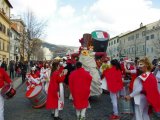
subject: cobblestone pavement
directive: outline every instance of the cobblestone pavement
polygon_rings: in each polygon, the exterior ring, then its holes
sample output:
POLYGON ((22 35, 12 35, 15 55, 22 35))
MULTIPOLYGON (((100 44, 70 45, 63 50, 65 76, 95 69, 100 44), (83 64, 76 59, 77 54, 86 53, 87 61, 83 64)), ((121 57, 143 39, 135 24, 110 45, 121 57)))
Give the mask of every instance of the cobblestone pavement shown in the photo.
MULTIPOLYGON (((17 94, 13 99, 5 101, 5 120, 53 120, 53 118, 51 116, 50 111, 46 110, 45 108, 37 109, 33 109, 28 99, 25 98, 25 85, 23 85, 18 89, 17 94)), ((111 113, 112 113, 112 109, 110 100, 109 95, 103 94, 101 97, 97 98, 93 98, 91 101, 91 109, 88 109, 87 112, 86 117, 87 115, 86 120, 109 120, 108 118, 111 113)), ((60 117, 64 119, 62 120, 76 120, 75 111, 70 100, 65 100, 65 108, 64 110, 60 112, 60 117)), ((132 117, 128 115, 122 115, 121 120, 132 120, 132 117)), ((160 120, 160 117, 159 119, 154 117, 152 120, 160 120)))

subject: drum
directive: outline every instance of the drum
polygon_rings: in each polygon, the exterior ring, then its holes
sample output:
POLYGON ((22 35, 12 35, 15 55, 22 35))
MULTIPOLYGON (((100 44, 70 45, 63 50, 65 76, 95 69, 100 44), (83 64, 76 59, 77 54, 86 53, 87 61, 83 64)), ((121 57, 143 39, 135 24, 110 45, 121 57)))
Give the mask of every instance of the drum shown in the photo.
POLYGON ((126 80, 124 81, 125 85, 123 88, 123 89, 120 93, 120 97, 118 101, 118 105, 120 113, 123 114, 133 114, 133 104, 131 103, 133 103, 132 99, 128 101, 126 101, 124 97, 127 95, 129 95, 129 87, 128 86, 129 82, 130 81, 126 80))
POLYGON ((33 106, 33 108, 40 108, 44 106, 46 102, 47 96, 45 92, 42 88, 43 87, 39 85, 37 86, 32 87, 26 92, 26 96, 30 101, 33 106))
POLYGON ((4 86, 1 90, 1 94, 5 99, 9 99, 13 97, 16 93, 16 90, 11 87, 12 86, 8 84, 4 86))

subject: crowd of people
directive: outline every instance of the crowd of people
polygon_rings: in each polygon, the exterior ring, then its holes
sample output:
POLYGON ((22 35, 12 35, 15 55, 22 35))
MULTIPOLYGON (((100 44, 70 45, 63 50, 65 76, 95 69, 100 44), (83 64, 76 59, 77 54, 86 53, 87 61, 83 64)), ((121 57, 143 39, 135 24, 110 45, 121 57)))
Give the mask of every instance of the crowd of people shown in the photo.
MULTIPOLYGON (((113 114, 109 117, 113 120, 116 119, 120 119, 120 114, 118 106, 118 101, 122 94, 126 101, 131 101, 131 106, 134 112, 134 120, 150 120, 148 112, 152 106, 153 109, 158 115, 160 111, 160 71, 159 73, 160 67, 160 61, 157 61, 157 66, 153 66, 147 57, 142 59, 136 59, 135 61, 131 60, 121 60, 119 61, 115 59, 110 61, 109 59, 100 60, 98 69, 102 80, 106 80, 105 81, 106 90, 109 91, 112 105, 113 105, 113 114), (128 79, 130 82, 128 88, 129 90, 123 94, 124 90, 124 83, 128 79)), ((74 107, 75 107, 77 116, 77 120, 85 120, 86 114, 86 109, 90 106, 89 99, 91 91, 92 75, 83 67, 83 63, 79 62, 78 59, 74 60, 70 58, 65 58, 60 61, 55 60, 51 62, 37 62, 31 70, 31 74, 34 79, 30 79, 31 84, 28 84, 28 90, 30 85, 34 84, 38 85, 41 84, 46 92, 47 96, 46 108, 52 110, 51 113, 55 120, 62 120, 59 116, 59 110, 62 110, 64 106, 64 101, 60 109, 59 101, 60 97, 59 92, 60 94, 60 84, 64 84, 64 91, 66 96, 72 98, 74 107), (36 81, 35 78, 39 78, 36 81), (36 74, 36 76, 33 75, 36 74)))
MULTIPOLYGON (((118 105, 118 102, 122 94, 126 101, 131 101, 131 106, 133 109, 134 114, 133 119, 136 120, 150 120, 149 112, 153 107, 153 111, 158 115, 160 112, 160 61, 153 65, 148 58, 145 57, 141 59, 135 59, 135 61, 127 59, 119 61, 115 59, 111 60, 104 58, 97 60, 98 65, 96 69, 98 70, 101 77, 101 81, 105 81, 104 83, 102 82, 103 89, 109 91, 112 105, 113 107, 113 113, 110 117, 111 120, 120 119, 120 113, 118 105), (128 88, 129 90, 124 93, 124 84, 126 80, 129 80, 129 84, 128 88)), ((79 59, 73 59, 70 57, 65 57, 61 60, 45 61, 37 61, 32 63, 30 71, 27 74, 27 66, 25 69, 23 64, 21 64, 20 68, 24 83, 27 78, 26 84, 27 86, 26 92, 27 91, 31 90, 34 86, 41 85, 47 96, 46 103, 46 109, 51 109, 51 114, 55 120, 63 120, 59 116, 59 110, 63 110, 65 104, 64 99, 64 95, 60 93, 64 86, 64 93, 67 98, 71 98, 76 111, 77 120, 86 120, 86 109, 90 106, 89 101, 90 96, 91 98, 91 89, 93 77, 88 70, 85 69, 83 62, 80 62, 79 59), (63 99, 60 105, 59 101, 63 99), (22 71, 25 71, 24 74, 22 71)), ((8 75, 6 74, 5 70, 2 66, 0 69, 0 88, 3 88, 5 82, 9 84, 12 82, 8 75)), ((4 120, 3 115, 4 105, 4 101, 2 96, 0 94, 0 120, 4 120)), ((13 66, 11 62, 9 66, 13 66)))

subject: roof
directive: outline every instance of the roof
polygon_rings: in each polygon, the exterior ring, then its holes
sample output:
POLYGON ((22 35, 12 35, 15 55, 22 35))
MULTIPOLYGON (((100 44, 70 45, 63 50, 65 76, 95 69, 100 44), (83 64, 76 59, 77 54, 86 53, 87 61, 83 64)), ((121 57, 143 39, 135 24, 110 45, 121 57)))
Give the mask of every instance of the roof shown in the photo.
POLYGON ((118 37, 122 37, 128 35, 137 31, 143 28, 146 28, 146 26, 141 27, 139 28, 129 32, 118 37))
POLYGON ((20 22, 25 28, 26 26, 23 20, 21 19, 11 19, 11 21, 20 22))
POLYGON ((11 27, 11 29, 19 35, 20 35, 14 27, 11 27))
POLYGON ((4 0, 10 8, 14 8, 13 7, 9 1, 8 0, 4 0))

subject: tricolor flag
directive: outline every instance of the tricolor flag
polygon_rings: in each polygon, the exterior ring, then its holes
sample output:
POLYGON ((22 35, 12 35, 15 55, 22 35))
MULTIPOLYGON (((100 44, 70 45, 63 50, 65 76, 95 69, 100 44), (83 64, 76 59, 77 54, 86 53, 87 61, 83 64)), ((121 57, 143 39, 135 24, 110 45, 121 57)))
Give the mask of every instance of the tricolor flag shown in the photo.
POLYGON ((98 32, 93 32, 92 35, 93 38, 108 38, 109 37, 107 32, 97 31, 98 32))

